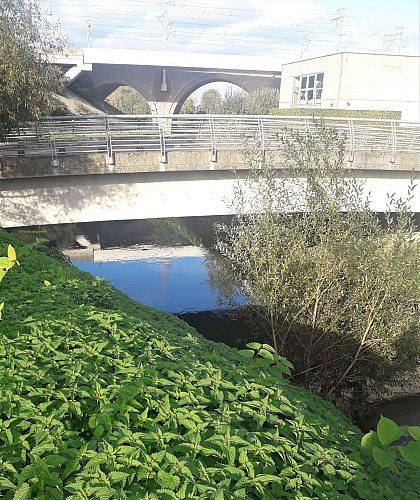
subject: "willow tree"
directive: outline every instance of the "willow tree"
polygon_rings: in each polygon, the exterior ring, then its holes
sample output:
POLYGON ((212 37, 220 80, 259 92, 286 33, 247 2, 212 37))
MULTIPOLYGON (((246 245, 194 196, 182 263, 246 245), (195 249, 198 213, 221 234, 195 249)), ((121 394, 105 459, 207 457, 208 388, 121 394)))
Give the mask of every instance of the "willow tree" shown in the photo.
POLYGON ((409 200, 390 200, 390 209, 399 213, 395 220, 389 214, 385 227, 371 210, 362 184, 349 176, 344 164, 344 138, 334 129, 321 124, 311 131, 283 134, 283 164, 277 165, 258 149, 249 158, 250 174, 246 182, 237 184, 232 201, 233 209, 237 214, 233 224, 218 226, 218 250, 238 280, 239 291, 260 318, 259 325, 265 327, 269 340, 280 354, 289 358, 296 368, 294 376, 297 381, 318 392, 330 396, 345 391, 362 391, 369 387, 378 390, 393 379, 415 369, 420 355, 419 313, 420 287, 420 257, 418 244, 413 239, 413 221, 409 208, 409 200))
POLYGON ((47 63, 52 53, 63 49, 64 41, 57 26, 52 25, 45 20, 40 10, 38 0, 2 0, 0 15, 0 139, 4 137, 10 130, 19 128, 22 123, 36 119, 51 112, 56 104, 51 92, 60 90, 60 77, 58 69, 47 63))

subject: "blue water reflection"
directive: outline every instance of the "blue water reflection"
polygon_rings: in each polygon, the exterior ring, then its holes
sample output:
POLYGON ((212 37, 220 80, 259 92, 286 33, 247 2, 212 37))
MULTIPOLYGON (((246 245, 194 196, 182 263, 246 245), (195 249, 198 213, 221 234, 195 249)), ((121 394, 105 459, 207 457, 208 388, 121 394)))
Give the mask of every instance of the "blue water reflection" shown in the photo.
POLYGON ((91 274, 106 279, 114 286, 138 302, 158 309, 177 314, 186 311, 200 311, 217 309, 218 292, 208 284, 208 273, 204 256, 198 257, 179 257, 147 260, 141 259, 133 260, 102 262, 85 261, 73 262, 78 268, 91 274))

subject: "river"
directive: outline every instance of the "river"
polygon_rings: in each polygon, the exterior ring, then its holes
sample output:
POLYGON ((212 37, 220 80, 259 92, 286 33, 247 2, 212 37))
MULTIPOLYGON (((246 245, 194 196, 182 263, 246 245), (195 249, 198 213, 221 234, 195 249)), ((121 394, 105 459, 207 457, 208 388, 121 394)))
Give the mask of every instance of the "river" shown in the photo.
MULTIPOLYGON (((135 300, 143 304, 177 315, 199 331, 206 338, 240 348, 253 337, 252 327, 233 309, 220 303, 218 289, 204 247, 210 247, 214 242, 213 224, 221 219, 197 218, 156 220, 152 221, 126 221, 77 224, 48 228, 31 228, 20 230, 21 235, 29 240, 35 236, 44 236, 64 250, 75 266, 82 270, 103 278, 135 300)), ((370 422, 376 422, 381 414, 391 418, 401 425, 420 425, 420 395, 381 404, 374 408, 370 422)), ((238 297, 239 304, 244 302, 238 297)))

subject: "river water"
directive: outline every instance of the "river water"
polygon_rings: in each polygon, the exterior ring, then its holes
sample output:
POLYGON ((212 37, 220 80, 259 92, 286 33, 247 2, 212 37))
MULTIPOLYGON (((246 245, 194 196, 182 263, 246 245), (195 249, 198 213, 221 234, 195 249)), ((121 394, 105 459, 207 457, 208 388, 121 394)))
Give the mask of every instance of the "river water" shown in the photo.
MULTIPOLYGON (((233 347, 242 348, 253 336, 253 331, 247 322, 239 317, 236 311, 220 303, 218 289, 212 276, 212 270, 203 247, 210 247, 214 242, 213 224, 221 219, 203 218, 170 219, 151 221, 125 221, 76 224, 49 228, 22 230, 20 235, 30 239, 35 236, 44 236, 64 250, 75 266, 96 276, 103 278, 138 302, 176 315, 194 327, 205 337, 211 340, 223 342, 233 347)), ((420 425, 420 395, 381 404, 374 408, 370 423, 376 422, 381 414, 394 420, 401 425, 420 425)), ((244 302, 238 297, 239 304, 244 302)))

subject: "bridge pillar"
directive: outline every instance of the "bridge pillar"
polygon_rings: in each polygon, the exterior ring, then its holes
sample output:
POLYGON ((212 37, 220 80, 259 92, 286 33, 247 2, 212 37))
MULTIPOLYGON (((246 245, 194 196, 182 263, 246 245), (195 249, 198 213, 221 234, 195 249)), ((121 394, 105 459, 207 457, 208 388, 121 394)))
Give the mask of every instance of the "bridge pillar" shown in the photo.
POLYGON ((173 109, 174 110, 177 103, 172 102, 158 101, 153 100, 148 102, 152 115, 169 115, 174 113, 173 109))

